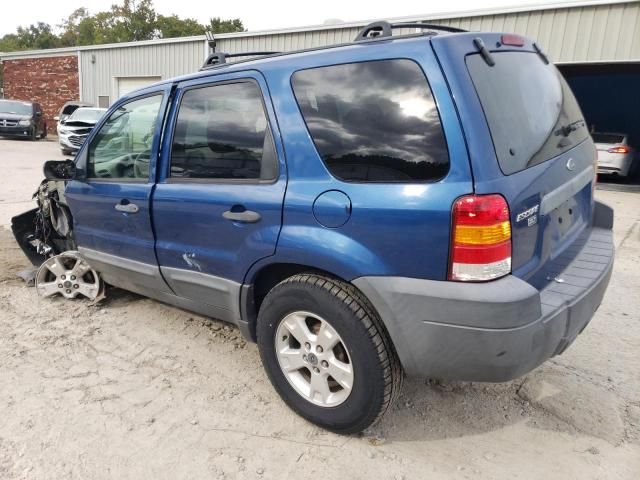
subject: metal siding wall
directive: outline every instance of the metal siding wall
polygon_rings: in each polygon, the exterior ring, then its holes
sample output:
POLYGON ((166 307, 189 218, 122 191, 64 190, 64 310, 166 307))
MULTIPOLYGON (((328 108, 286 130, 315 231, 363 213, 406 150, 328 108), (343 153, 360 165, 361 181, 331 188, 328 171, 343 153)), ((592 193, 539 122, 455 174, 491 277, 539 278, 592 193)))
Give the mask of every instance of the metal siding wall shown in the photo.
MULTIPOLYGON (((535 39, 555 62, 611 61, 616 60, 640 60, 640 1, 625 3, 544 10, 425 21, 476 31, 512 32, 522 34, 535 39)), ((237 36, 216 39, 216 50, 224 52, 240 52, 264 50, 287 51, 350 42, 360 29, 351 27, 341 29, 339 25, 331 29, 267 34, 256 36, 238 34, 237 36)))
POLYGON ((117 77, 158 76, 165 79, 197 71, 204 61, 205 50, 204 41, 191 42, 174 43, 84 51, 80 51, 81 70, 83 78, 82 85, 81 100, 96 104, 98 95, 108 95, 112 104, 117 99, 117 77), (91 57, 95 55, 95 63, 91 62, 91 57))

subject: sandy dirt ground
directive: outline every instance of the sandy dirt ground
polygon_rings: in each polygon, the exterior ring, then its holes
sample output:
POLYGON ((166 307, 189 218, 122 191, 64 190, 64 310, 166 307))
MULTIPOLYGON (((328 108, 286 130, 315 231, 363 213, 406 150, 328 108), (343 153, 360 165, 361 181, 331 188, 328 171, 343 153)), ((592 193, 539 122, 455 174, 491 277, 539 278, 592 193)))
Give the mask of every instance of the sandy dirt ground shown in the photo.
POLYGON ((384 420, 362 436, 339 436, 325 432, 296 416, 280 401, 262 369, 256 346, 245 342, 235 328, 113 288, 99 306, 56 298, 41 298, 15 275, 28 264, 6 228, 12 215, 30 207, 29 198, 39 180, 42 160, 60 157, 54 142, 36 143, 0 140, 0 161, 4 167, 0 185, 0 313, 0 479, 260 479, 301 478, 394 479, 541 479, 640 479, 640 193, 598 192, 598 197, 616 207, 616 266, 606 297, 591 324, 567 352, 523 378, 506 384, 444 383, 410 378, 400 399, 384 420))

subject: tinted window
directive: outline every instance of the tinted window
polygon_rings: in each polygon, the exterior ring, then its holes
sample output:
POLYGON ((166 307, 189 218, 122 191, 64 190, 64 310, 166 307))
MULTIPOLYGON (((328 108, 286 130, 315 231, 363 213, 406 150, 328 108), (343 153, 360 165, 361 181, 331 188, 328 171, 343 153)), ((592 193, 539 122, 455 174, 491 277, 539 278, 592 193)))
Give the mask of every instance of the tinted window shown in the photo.
POLYGON ((624 139, 623 135, 614 134, 598 133, 593 133, 592 136, 594 142, 598 143, 613 144, 622 143, 624 139))
POLYGON ((179 177, 215 179, 273 179, 276 175, 276 157, 259 87, 252 82, 241 82, 193 89, 186 91, 182 99, 176 123, 172 149, 171 177, 179 177))
POLYGON ((30 102, 26 102, 7 100, 0 100, 0 113, 8 113, 20 115, 31 115, 33 112, 33 106, 30 102))
POLYGON ((318 152, 333 175, 345 181, 398 182, 431 181, 443 177, 448 170, 449 163, 447 147, 435 102, 424 74, 415 62, 408 60, 385 60, 323 67, 295 72, 292 82, 295 95, 318 152))
POLYGON ((548 160, 572 148, 589 136, 580 108, 565 80, 553 64, 545 64, 537 54, 520 52, 494 53, 495 65, 491 68, 478 53, 468 56, 466 62, 482 105, 490 130, 496 152, 502 171, 506 174, 515 173, 548 160))
POLYGON ((147 179, 149 175, 149 168, 154 132, 157 124, 158 114, 162 100, 161 94, 130 102, 118 107, 110 116, 93 139, 89 148, 87 166, 87 177, 92 178, 131 179, 147 179))

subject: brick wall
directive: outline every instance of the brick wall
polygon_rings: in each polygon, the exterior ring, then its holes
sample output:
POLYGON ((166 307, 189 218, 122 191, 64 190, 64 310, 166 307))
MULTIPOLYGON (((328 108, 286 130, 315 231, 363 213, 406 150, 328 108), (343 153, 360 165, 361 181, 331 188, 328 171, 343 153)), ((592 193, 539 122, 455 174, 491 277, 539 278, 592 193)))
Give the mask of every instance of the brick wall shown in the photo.
POLYGON ((7 60, 3 61, 4 77, 4 92, 5 98, 38 102, 42 107, 47 123, 49 133, 55 134, 55 122, 52 118, 57 115, 61 107, 66 101, 79 99, 78 59, 76 55, 70 56, 7 60))

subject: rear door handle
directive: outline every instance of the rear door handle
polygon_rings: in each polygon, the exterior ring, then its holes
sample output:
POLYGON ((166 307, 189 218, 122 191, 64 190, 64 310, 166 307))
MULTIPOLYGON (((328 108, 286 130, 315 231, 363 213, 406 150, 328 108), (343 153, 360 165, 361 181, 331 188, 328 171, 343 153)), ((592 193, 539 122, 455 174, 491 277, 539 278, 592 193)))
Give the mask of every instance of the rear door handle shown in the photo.
POLYGON ((228 220, 236 222, 251 223, 255 223, 261 220, 261 215, 257 212, 248 210, 236 211, 232 211, 237 208, 239 208, 234 206, 231 210, 226 211, 223 213, 223 217, 228 220))
POLYGON ((139 209, 139 208, 136 204, 128 202, 126 203, 122 202, 115 205, 115 210, 125 213, 138 213, 139 209))

